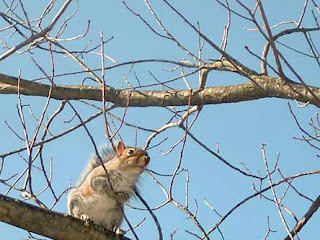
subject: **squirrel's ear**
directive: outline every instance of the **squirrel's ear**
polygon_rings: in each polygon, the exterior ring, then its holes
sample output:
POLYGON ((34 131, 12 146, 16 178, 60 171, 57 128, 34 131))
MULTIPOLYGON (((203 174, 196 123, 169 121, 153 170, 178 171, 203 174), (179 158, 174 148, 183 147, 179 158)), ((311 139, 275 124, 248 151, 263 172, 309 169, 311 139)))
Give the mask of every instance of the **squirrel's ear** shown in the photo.
POLYGON ((117 146, 117 155, 119 156, 124 152, 125 148, 125 146, 123 142, 121 141, 120 140, 117 146))

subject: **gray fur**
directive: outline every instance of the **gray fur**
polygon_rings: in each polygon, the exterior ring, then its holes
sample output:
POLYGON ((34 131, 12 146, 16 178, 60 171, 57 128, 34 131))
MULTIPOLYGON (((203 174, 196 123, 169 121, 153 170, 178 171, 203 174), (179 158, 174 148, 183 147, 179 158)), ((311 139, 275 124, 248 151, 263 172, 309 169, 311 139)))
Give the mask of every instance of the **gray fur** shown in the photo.
POLYGON ((92 171, 94 169, 97 167, 102 165, 101 161, 102 160, 103 163, 105 163, 116 157, 116 153, 111 149, 106 147, 103 147, 99 152, 99 154, 101 158, 101 160, 100 160, 98 156, 96 155, 92 155, 89 159, 87 166, 81 174, 80 178, 78 181, 78 186, 82 184, 85 180, 86 178, 92 171))
POLYGON ((123 219, 123 207, 125 202, 133 195, 136 190, 136 185, 138 178, 149 162, 149 157, 147 153, 141 149, 137 149, 139 152, 132 156, 127 152, 131 149, 123 149, 124 146, 122 142, 122 146, 118 146, 120 157, 112 149, 102 148, 100 152, 100 157, 95 155, 91 156, 87 165, 81 176, 77 187, 72 189, 68 196, 68 213, 73 216, 85 220, 90 219, 95 223, 104 227, 110 230, 118 229, 123 219), (107 175, 106 173, 103 168, 107 168, 107 175))

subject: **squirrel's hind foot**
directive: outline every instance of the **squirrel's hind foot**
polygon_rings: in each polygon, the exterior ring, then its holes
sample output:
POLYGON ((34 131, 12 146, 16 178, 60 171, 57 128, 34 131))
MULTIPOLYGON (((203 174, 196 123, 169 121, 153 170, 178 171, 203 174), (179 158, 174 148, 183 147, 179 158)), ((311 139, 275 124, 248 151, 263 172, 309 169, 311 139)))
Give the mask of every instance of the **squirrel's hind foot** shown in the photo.
POLYGON ((114 232, 118 235, 123 235, 127 232, 121 229, 119 228, 121 227, 114 227, 113 229, 113 233, 114 232))

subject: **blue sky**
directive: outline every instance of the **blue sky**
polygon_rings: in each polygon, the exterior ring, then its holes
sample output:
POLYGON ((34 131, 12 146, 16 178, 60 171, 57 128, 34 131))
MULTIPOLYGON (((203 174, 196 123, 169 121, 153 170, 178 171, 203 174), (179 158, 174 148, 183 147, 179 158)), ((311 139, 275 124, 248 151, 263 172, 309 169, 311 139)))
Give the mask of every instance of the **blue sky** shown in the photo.
MULTIPOLYGON (((221 155, 231 163, 242 169, 241 161, 254 173, 261 172, 264 176, 265 170, 260 145, 265 143, 269 163, 272 167, 279 152, 280 154, 279 167, 284 175, 288 176, 301 172, 319 169, 319 160, 316 156, 317 152, 306 144, 292 138, 302 136, 289 111, 288 102, 303 125, 308 126, 309 119, 319 110, 312 106, 298 108, 296 102, 278 99, 265 99, 234 104, 224 104, 205 106, 192 129, 194 135, 214 150, 218 142, 221 155)), ((72 42, 62 43, 71 50, 80 50, 91 41, 90 46, 99 44, 99 32, 103 30, 104 38, 114 37, 105 47, 105 53, 114 58, 118 62, 149 58, 176 60, 191 59, 172 42, 156 36, 137 18, 130 13, 120 1, 110 0, 94 4, 89 1, 79 1, 78 13, 69 23, 63 37, 70 37, 83 33, 90 19, 90 30, 86 37, 72 42)), ((190 210, 194 211, 198 207, 198 219, 207 231, 220 219, 205 203, 204 198, 223 215, 244 198, 253 193, 253 183, 259 186, 259 182, 235 172, 198 146, 192 139, 188 138, 183 157, 182 167, 189 169, 190 179, 190 210)), ((53 158, 53 187, 59 194, 68 187, 70 181, 75 184, 90 155, 93 151, 93 147, 84 129, 80 129, 46 145, 43 152, 47 163, 53 158)), ((271 229, 277 232, 270 234, 270 239, 280 239, 285 237, 286 233, 274 203, 262 199, 254 198, 238 209, 220 227, 225 239, 263 239, 267 226, 267 219, 269 215, 271 229)), ((176 7, 194 24, 199 21, 203 32, 219 46, 227 17, 226 11, 214 1, 177 1, 169 1, 176 7)), ((253 28, 253 24, 238 17, 232 16, 227 52, 244 64, 259 72, 260 62, 245 50, 245 46, 260 55, 266 41, 255 31, 245 30, 253 28)), ((5 125, 6 120, 19 134, 23 134, 17 111, 17 95, 0 95, 0 135, 1 139, 0 154, 25 146, 5 125)), ((148 151, 151 158, 150 169, 160 173, 172 174, 180 155, 181 144, 168 155, 162 155, 185 134, 181 129, 173 128, 155 138, 154 144, 168 138, 163 144, 148 151)), ((30 79, 43 75, 32 63, 31 56, 50 74, 50 55, 34 49, 33 54, 16 54, 1 62, 0 73, 16 76, 21 69, 23 78, 30 79)), ((176 230, 175 239, 195 239, 185 229, 200 234, 186 214, 170 204, 155 212, 161 224, 165 239, 170 239, 170 234, 176 230)), ((197 54, 198 41, 197 36, 171 11, 158 1, 150 1, 163 22, 182 44, 197 54)), ((291 0, 289 1, 263 1, 270 25, 289 20, 298 21, 304 1, 291 0)), ((143 127, 155 129, 160 127, 171 118, 169 110, 157 108, 129 108, 126 117, 126 121, 143 127)), ((307 83, 319 86, 317 76, 319 70, 315 62, 283 47, 279 47, 307 83)), ((143 84, 155 82, 147 71, 152 71, 160 80, 164 81, 178 75, 179 72, 169 73, 162 70, 174 67, 174 65, 152 63, 136 65, 133 69, 143 84)), ((161 190, 148 175, 144 173, 139 184, 140 191, 151 207, 156 207, 166 199, 161 190)), ((136 231, 145 239, 157 239, 156 227, 146 212, 125 208, 132 224, 137 224, 146 216, 146 220, 136 231)), ((292 182, 298 189, 310 198, 315 199, 318 195, 319 176, 308 176, 292 182)), ((117 87, 126 86, 123 74, 134 82, 134 74, 130 66, 106 72, 107 84, 117 87)), ((236 74, 213 72, 209 76, 207 86, 228 85, 247 81, 236 74)), ((290 189, 284 202, 300 219, 311 204, 302 199, 290 189)), ((150 133, 140 131, 124 126, 120 133, 127 145, 134 145, 137 133, 137 146, 143 146, 150 133)), ((72 111, 67 106, 65 110, 53 123, 51 131, 57 134, 77 124, 79 120, 75 119, 68 123, 64 122, 73 118, 72 111)), ((0 178, 5 179, 22 170, 26 165, 17 154, 6 159, 4 170, 0 178)), ((104 120, 100 117, 87 125, 98 146, 108 143, 104 134, 104 120)), ((56 74, 82 70, 70 59, 57 55, 55 59, 56 74)), ((25 231, 0 223, 0 232, 6 239, 13 240, 23 239, 27 235, 25 231)), ((300 239, 314 239, 320 218, 319 211, 301 231, 300 239)), ((30 104, 36 116, 40 115, 46 99, 38 97, 23 97, 24 104, 30 104)), ((174 197, 183 203, 185 190, 185 174, 180 174, 174 185, 174 197)), ((155 27, 157 27, 143 1, 128 2, 129 5, 147 19, 155 27)), ((297 34, 283 38, 283 42, 307 51, 303 37, 297 34)), ((75 75, 66 77, 56 78, 56 84, 78 85, 86 75, 75 75)), ((94 114, 96 110, 82 103, 72 102, 84 119, 94 114)), ((100 57, 90 53, 85 59, 86 64, 92 68, 101 67, 100 57)), ((41 13, 41 6, 35 7, 35 3, 25 3, 30 18, 37 16, 41 13)), ((204 60, 219 58, 219 54, 205 44, 203 56, 204 60)), ((45 184, 40 172, 34 171, 35 189, 40 190, 45 184)), ((66 212, 66 195, 54 207, 55 211, 66 212)), ((314 25, 310 12, 311 4, 302 26, 310 27, 314 25)), ((39 198, 49 205, 54 201, 48 191, 39 198)), ((34 120, 26 113, 26 119, 31 134, 35 126, 34 120)), ((58 101, 52 100, 48 112, 49 117, 59 105, 58 101)), ((170 85, 179 89, 185 88, 185 83, 181 80, 170 85)), ((197 74, 188 79, 192 87, 197 87, 197 74)), ((295 224, 291 217, 285 213, 290 229, 295 224)), ((167 187, 170 179, 158 177, 160 181, 167 187)), ((218 231, 211 235, 211 239, 222 239, 218 231)), ((284 192, 285 186, 276 189, 279 197, 284 192)), ((21 199, 18 192, 13 191, 8 195, 21 199)), ((129 203, 135 206, 141 206, 138 200, 134 199, 129 203)), ((111 113, 122 115, 124 109, 117 109, 111 113)), ((71 14, 76 6, 72 3, 67 14, 71 14)), ((22 40, 11 39, 7 41, 12 45, 22 40)), ((274 33, 278 32, 291 24, 274 29, 274 33)), ((5 192, 7 188, 0 184, 0 193, 5 192)), ((230 1, 231 6, 239 9, 235 1, 230 1)), ((243 1, 252 7, 255 1, 243 1)), ((274 181, 281 179, 280 174, 275 174, 274 181)), ((1 12, 5 10, 3 3, 0 3, 1 12)), ((315 39, 319 41, 319 36, 314 35, 315 39)), ((269 191, 266 196, 273 197, 269 191)), ((269 186, 266 181, 262 186, 269 186)))

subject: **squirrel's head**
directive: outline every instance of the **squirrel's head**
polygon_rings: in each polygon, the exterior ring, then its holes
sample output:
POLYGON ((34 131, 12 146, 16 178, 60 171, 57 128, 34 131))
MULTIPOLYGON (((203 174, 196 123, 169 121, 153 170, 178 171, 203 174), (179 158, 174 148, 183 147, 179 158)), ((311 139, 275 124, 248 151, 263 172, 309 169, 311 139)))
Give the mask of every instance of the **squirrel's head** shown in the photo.
POLYGON ((147 152, 139 148, 131 147, 125 147, 124 142, 120 141, 117 146, 117 156, 121 158, 123 162, 123 166, 127 168, 137 168, 141 169, 141 173, 143 171, 150 161, 150 157, 149 157, 147 152))

